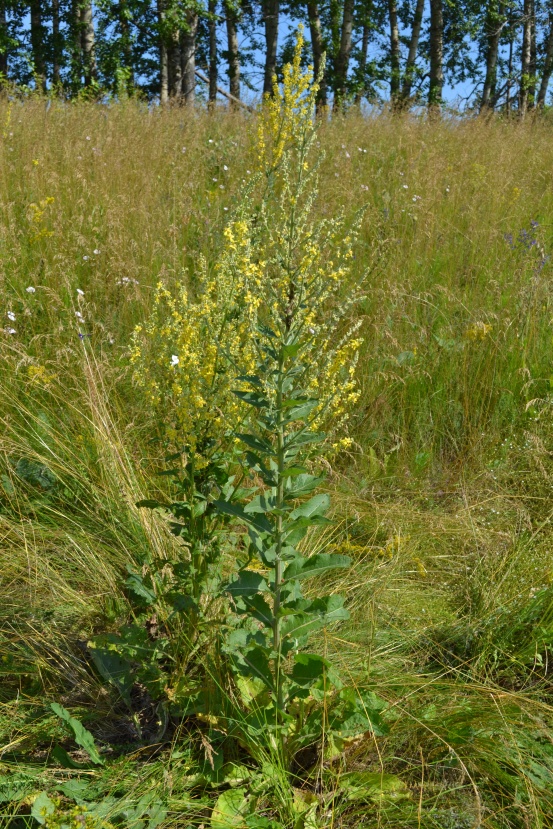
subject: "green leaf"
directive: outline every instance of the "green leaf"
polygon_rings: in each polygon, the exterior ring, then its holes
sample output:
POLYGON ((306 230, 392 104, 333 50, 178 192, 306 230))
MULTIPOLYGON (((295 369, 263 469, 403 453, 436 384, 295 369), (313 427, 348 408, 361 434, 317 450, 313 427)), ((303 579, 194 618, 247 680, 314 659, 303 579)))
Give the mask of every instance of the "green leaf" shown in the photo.
POLYGON ((272 527, 268 520, 262 515, 254 517, 247 514, 241 506, 228 501, 216 500, 213 503, 217 510, 221 513, 230 515, 240 519, 244 523, 251 525, 260 532, 272 533, 272 527))
POLYGON ((256 452, 260 452, 265 455, 274 455, 274 448, 267 442, 253 435, 245 433, 237 433, 236 437, 256 452))
POLYGON ((286 452, 298 447, 305 445, 323 442, 326 436, 324 433, 314 433, 302 430, 300 431, 294 432, 287 436, 285 440, 284 445, 286 452))
POLYGON ((246 676, 254 677, 262 680, 267 687, 274 692, 274 683, 268 659, 265 651, 261 646, 257 646, 239 655, 238 666, 242 673, 247 672, 246 676))
POLYGON ((241 829, 246 826, 245 821, 245 816, 249 810, 249 802, 245 788, 232 788, 222 793, 219 797, 213 810, 210 823, 211 829, 241 829))
POLYGON ((311 399, 297 406, 290 408, 286 413, 284 420, 285 423, 288 423, 300 420, 305 420, 309 415, 318 405, 319 401, 315 399, 311 399))
POLYGON ((265 599, 259 593, 253 596, 245 598, 244 602, 250 614, 268 628, 272 629, 274 624, 274 616, 272 611, 265 599))
POLYGON ((374 772, 360 771, 362 772, 348 772, 341 775, 339 779, 339 787, 345 792, 347 799, 353 801, 368 800, 381 802, 405 800, 410 798, 410 792, 408 786, 396 775, 374 772))
POLYGON ((299 685, 303 687, 309 687, 323 677, 325 671, 329 668, 330 664, 327 660, 317 654, 300 653, 295 655, 294 660, 294 665, 291 674, 291 678, 299 685))
POLYGON ((287 482, 286 491, 286 496, 289 498, 294 498, 307 495, 324 482, 324 476, 316 476, 302 472, 289 482, 287 482))
POLYGON ((150 509, 163 508, 168 508, 168 505, 153 499, 144 499, 136 502, 135 506, 138 508, 146 508, 150 509))
POLYGON ((108 634, 96 637, 87 643, 94 663, 102 678, 117 688, 123 699, 130 703, 129 694, 134 682, 131 666, 128 661, 119 655, 115 649, 112 635, 108 634))
POLYGON ((273 495, 260 494, 252 499, 244 508, 244 512, 249 515, 255 513, 268 513, 273 512, 275 508, 276 499, 273 495))
POLYGON ((230 584, 225 588, 234 598, 252 596, 260 592, 264 592, 268 590, 268 585, 264 577, 260 574, 256 572, 247 570, 242 570, 235 581, 230 584))
POLYGON ((343 606, 343 597, 334 595, 321 599, 315 600, 309 606, 297 613, 292 613, 283 618, 281 624, 281 633, 282 637, 298 639, 307 635, 332 623, 349 619, 349 612, 343 606))
POLYGON ((156 594, 144 584, 143 578, 138 574, 132 573, 125 582, 125 586, 136 595, 144 600, 147 605, 153 604, 156 600, 156 594))
POLYGON ((55 813, 56 809, 55 805, 45 792, 40 792, 33 802, 31 812, 31 816, 36 819, 39 824, 44 825, 48 817, 52 816, 55 813))
POLYGON ((87 752, 92 762, 98 765, 104 765, 104 761, 99 753, 92 735, 82 724, 79 720, 71 716, 69 712, 64 707, 55 702, 51 704, 51 708, 55 714, 63 720, 72 730, 76 743, 87 752))
POLYGON ((298 507, 289 515, 292 520, 299 518, 310 518, 316 515, 324 515, 328 510, 330 506, 330 498, 328 494, 324 493, 315 496, 308 501, 298 507))
POLYGON ((260 394, 256 392, 248 391, 241 391, 233 390, 233 394, 244 402, 257 408, 266 408, 270 406, 269 401, 260 394))
POLYGON ((284 572, 284 580, 311 578, 320 575, 328 570, 349 567, 351 563, 351 559, 347 556, 332 554, 317 554, 308 558, 299 557, 289 563, 284 572))
POLYGON ((57 761, 63 768, 70 769, 79 769, 86 768, 87 764, 78 763, 73 760, 65 749, 59 745, 57 745, 50 751, 50 757, 57 761))

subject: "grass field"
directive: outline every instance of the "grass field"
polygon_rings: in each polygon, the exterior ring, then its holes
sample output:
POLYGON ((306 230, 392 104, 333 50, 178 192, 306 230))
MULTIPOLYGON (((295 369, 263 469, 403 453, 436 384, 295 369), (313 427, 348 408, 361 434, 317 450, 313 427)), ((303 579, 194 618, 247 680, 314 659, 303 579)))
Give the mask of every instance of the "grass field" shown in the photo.
MULTIPOLYGON (((320 127, 321 182, 316 211, 323 218, 367 206, 354 262, 354 276, 367 271, 359 314, 364 341, 358 366, 361 395, 349 419, 353 446, 333 460, 325 485, 332 496, 334 524, 308 536, 313 550, 348 552, 355 565, 325 585, 345 595, 351 619, 319 634, 318 646, 353 686, 374 691, 385 703, 386 734, 352 740, 328 770, 330 784, 292 818, 277 796, 260 801, 258 814, 296 829, 363 826, 396 829, 533 829, 553 827, 553 719, 551 669, 553 638, 552 496, 553 147, 549 122, 435 121, 351 115, 320 127), (349 787, 340 798, 327 794, 348 773, 349 787)), ((31 813, 34 795, 45 791, 60 803, 46 826, 86 825, 72 807, 89 802, 89 826, 238 828, 247 824, 212 816, 221 790, 216 781, 200 784, 195 759, 208 735, 195 732, 189 718, 160 723, 156 705, 136 688, 130 710, 102 680, 86 651, 90 636, 119 628, 134 612, 125 583, 127 565, 175 555, 175 542, 161 517, 134 505, 164 490, 153 413, 131 377, 128 352, 132 331, 150 312, 155 285, 192 279, 200 253, 215 262, 226 222, 255 163, 255 115, 146 109, 137 105, 51 104, 0 104, 0 561, 0 825, 16 829, 39 825, 31 813), (49 706, 59 701, 93 733, 104 765, 91 763, 49 706)))

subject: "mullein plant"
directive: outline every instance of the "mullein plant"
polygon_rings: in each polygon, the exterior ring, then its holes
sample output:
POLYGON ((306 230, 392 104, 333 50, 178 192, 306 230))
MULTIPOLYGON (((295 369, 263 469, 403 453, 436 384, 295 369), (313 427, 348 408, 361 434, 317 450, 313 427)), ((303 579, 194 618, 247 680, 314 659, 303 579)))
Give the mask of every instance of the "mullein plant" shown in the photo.
MULTIPOLYGON (((258 126, 258 167, 233 219, 225 226, 222 250, 212 273, 201 259, 195 294, 183 285, 176 296, 160 284, 150 320, 135 332, 132 349, 135 376, 164 422, 168 440, 183 447, 173 458, 182 457, 181 500, 163 505, 173 514, 173 529, 189 546, 187 581, 166 591, 176 611, 185 611, 195 627, 209 603, 206 591, 226 598, 228 611, 220 645, 242 691, 243 710, 233 725, 261 763, 270 755, 289 772, 300 749, 324 742, 326 757, 356 733, 383 728, 376 698, 363 698, 342 684, 326 658, 304 651, 310 634, 349 617, 341 596, 305 598, 302 587, 307 580, 350 565, 347 556, 323 553, 305 557, 298 548, 311 528, 328 522, 329 495, 316 492, 324 480, 318 472, 324 459, 350 444, 345 425, 358 396, 355 369, 360 341, 351 311, 361 295, 350 287, 353 251, 362 215, 347 229, 343 217, 314 222, 313 213, 318 194, 317 175, 322 159, 317 147, 315 109, 318 85, 310 69, 302 72, 303 31, 299 29, 292 63, 284 67, 284 80, 263 103, 258 126), (230 524, 243 530, 242 541, 235 545, 234 563, 220 564, 230 524), (223 571, 235 571, 225 583, 223 571)), ((221 711, 207 711, 198 696, 191 708, 191 689, 183 687, 187 712, 203 709, 228 734, 221 711)), ((152 500, 144 506, 164 506, 152 500)))

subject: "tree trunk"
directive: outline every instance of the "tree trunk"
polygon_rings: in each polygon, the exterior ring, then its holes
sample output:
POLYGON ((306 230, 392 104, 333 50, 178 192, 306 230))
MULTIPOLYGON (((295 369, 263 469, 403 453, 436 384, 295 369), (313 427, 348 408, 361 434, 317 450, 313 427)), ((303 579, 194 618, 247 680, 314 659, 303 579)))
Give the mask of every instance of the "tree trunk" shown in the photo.
POLYGON ((336 61, 336 83, 334 103, 334 109, 337 110, 343 105, 347 92, 347 79, 352 43, 353 20, 354 14, 354 0, 344 0, 344 6, 340 42, 340 46, 336 61))
POLYGON ((528 108, 528 102, 530 82, 530 75, 532 44, 532 0, 524 0, 523 19, 523 34, 521 54, 521 76, 519 92, 519 114, 524 117, 528 108))
POLYGON ((424 11, 425 0, 417 0, 413 21, 408 53, 405 69, 401 94, 402 101, 406 103, 410 99, 412 87, 416 66, 416 61, 424 11))
POLYGON ((486 61, 486 72, 480 108, 480 112, 493 109, 494 104, 493 101, 496 89, 498 53, 499 49, 499 43, 504 22, 504 2, 499 2, 499 6, 492 0, 488 6, 486 17, 486 36, 487 40, 486 61))
POLYGON ((396 109, 400 90, 400 46, 398 22, 397 4, 396 0, 389 0, 388 4, 390 33, 390 65, 391 69, 390 80, 390 96, 392 109, 396 109))
POLYGON ((81 35, 81 44, 83 59, 84 81, 85 87, 90 87, 97 77, 97 72, 95 52, 95 42, 92 5, 90 2, 86 2, 80 9, 81 35))
POLYGON ((182 92, 182 73, 180 31, 177 29, 171 32, 168 50, 168 91, 170 99, 180 99, 182 92))
POLYGON ((264 73, 263 90, 263 95, 272 95, 273 89, 273 79, 276 72, 276 68, 278 37, 279 16, 280 10, 280 0, 263 0, 262 5, 265 31, 266 49, 264 73))
POLYGON ((536 30, 536 5, 535 0, 531 0, 531 8, 530 12, 531 16, 530 53, 530 64, 529 71, 530 77, 528 93, 528 98, 529 108, 534 108, 536 100, 537 57, 536 30))
POLYGON ((430 68, 429 97, 428 101, 430 109, 436 111, 442 105, 443 87, 444 80, 443 73, 443 9, 442 0, 430 0, 430 68))
MULTIPOLYGON (((324 50, 320 14, 317 0, 308 0, 307 4, 313 59, 314 78, 318 78, 320 73, 324 50)), ((316 104, 317 112, 319 112, 327 106, 327 98, 326 71, 320 81, 320 86, 316 104)))
POLYGON ((193 105, 195 100, 195 88, 196 84, 195 67, 196 37, 199 19, 197 11, 190 9, 187 12, 187 25, 181 36, 181 55, 182 77, 182 91, 184 103, 188 105, 193 105))
POLYGON ((360 106, 365 88, 365 79, 368 51, 369 39, 371 28, 368 24, 363 24, 362 37, 358 68, 360 85, 355 94, 354 102, 356 106, 360 106))
POLYGON ((44 54, 44 33, 42 23, 42 13, 41 0, 31 0, 30 9, 31 42, 34 70, 37 86, 40 89, 44 92, 46 91, 46 84, 44 54))
POLYGON ((8 78, 8 58, 7 37, 8 39, 7 26, 6 0, 0 0, 0 74, 4 80, 8 78))
POLYGON ((159 64, 160 86, 160 104, 164 105, 168 102, 169 96, 168 54, 165 29, 165 21, 166 17, 164 0, 157 0, 157 7, 159 27, 159 64))
POLYGON ((551 76, 553 73, 553 15, 549 14, 549 22, 550 26, 546 44, 546 52, 544 64, 543 73, 537 98, 537 106, 542 109, 545 105, 547 92, 551 76))
POLYGON ((52 80, 54 87, 59 87, 61 83, 61 52, 60 27, 59 0, 52 0, 52 56, 53 60, 52 71, 52 80))
POLYGON ((215 105, 217 93, 218 71, 217 42, 217 21, 216 16, 217 0, 209 0, 208 5, 209 56, 209 64, 208 68, 209 84, 208 101, 210 109, 215 105))
MULTIPOLYGON (((235 0, 225 0, 224 5, 226 18, 228 54, 229 92, 236 99, 240 100, 240 67, 238 47, 238 39, 237 30, 238 14, 234 4, 235 0)), ((236 108, 236 104, 231 103, 231 107, 236 108)))

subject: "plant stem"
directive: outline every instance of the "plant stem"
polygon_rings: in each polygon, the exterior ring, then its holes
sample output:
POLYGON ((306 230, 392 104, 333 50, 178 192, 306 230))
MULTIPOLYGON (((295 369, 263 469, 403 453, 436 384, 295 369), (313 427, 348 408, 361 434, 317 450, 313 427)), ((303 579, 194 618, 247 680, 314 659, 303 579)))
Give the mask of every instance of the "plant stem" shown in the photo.
POLYGON ((276 684, 277 707, 280 711, 283 706, 283 692, 282 683, 281 660, 280 613, 282 572, 282 529, 283 525, 282 512, 284 505, 284 443, 283 404, 283 370, 284 356, 281 349, 279 357, 277 395, 276 405, 277 409, 277 478, 276 505, 277 509, 276 532, 276 546, 274 596, 274 614, 273 647, 276 654, 275 674, 276 684))

